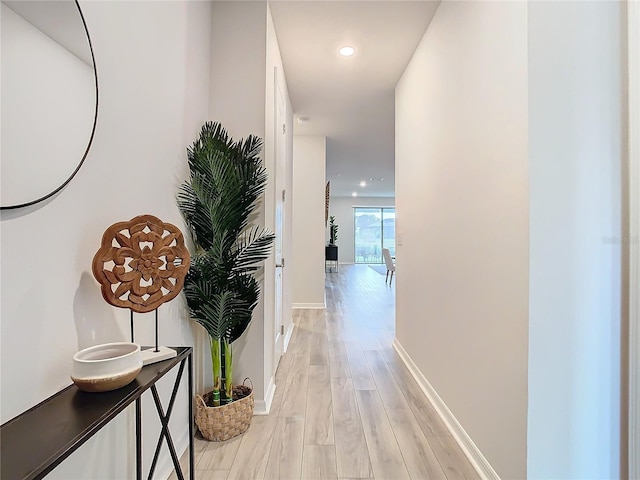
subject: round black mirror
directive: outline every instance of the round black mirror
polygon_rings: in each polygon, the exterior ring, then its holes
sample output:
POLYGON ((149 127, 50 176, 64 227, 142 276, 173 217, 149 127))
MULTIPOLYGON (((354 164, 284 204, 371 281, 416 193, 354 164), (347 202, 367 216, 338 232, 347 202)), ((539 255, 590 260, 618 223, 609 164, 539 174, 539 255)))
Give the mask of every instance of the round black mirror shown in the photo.
POLYGON ((18 1, 2 0, 1 5, 1 158, 0 170, 1 174, 0 197, 1 209, 12 209, 32 205, 47 199, 59 192, 72 180, 84 162, 93 140, 98 112, 98 83, 94 55, 89 34, 78 0, 44 1, 18 1))

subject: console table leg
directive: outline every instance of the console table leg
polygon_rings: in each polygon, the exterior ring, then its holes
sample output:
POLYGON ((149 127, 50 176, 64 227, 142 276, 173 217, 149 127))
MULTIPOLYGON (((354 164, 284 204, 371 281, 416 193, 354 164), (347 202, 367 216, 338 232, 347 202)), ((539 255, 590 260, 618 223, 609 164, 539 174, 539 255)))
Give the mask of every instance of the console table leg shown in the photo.
POLYGON ((152 461, 148 478, 151 480, 154 474, 163 440, 166 440, 176 473, 179 480, 184 480, 184 476, 181 467, 169 429, 169 420, 173 409, 181 379, 183 374, 186 358, 181 361, 170 399, 166 414, 163 409, 159 395, 155 385, 150 388, 155 402, 157 412, 162 425, 162 429, 157 444, 154 456, 152 461))
POLYGON ((192 354, 188 354, 188 411, 189 419, 188 417, 189 431, 189 476, 190 480, 195 480, 194 469, 194 438, 193 425, 194 421, 193 412, 193 400, 194 396, 193 389, 193 369, 192 354))
POLYGON ((142 480, 142 437, 141 414, 141 400, 139 397, 135 402, 135 409, 136 423, 135 427, 136 443, 136 480, 142 480))

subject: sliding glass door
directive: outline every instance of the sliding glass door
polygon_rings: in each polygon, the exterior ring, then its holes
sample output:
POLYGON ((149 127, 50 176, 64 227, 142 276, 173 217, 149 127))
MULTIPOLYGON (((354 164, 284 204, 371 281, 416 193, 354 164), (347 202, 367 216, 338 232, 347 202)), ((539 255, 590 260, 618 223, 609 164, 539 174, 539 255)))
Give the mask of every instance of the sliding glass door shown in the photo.
POLYGON ((389 248, 392 255, 395 255, 395 208, 382 207, 354 207, 354 222, 355 230, 354 235, 355 243, 354 247, 356 263, 384 263, 382 255, 382 248, 389 248))

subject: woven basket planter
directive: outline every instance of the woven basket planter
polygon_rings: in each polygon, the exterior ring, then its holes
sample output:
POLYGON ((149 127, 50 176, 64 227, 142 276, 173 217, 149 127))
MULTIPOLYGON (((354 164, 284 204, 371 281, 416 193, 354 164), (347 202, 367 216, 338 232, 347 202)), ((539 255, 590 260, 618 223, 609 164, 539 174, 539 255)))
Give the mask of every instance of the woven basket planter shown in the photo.
POLYGON ((253 415, 254 407, 254 398, 253 389, 242 385, 234 386, 234 398, 237 393, 245 394, 250 391, 248 395, 224 405, 213 407, 207 406, 204 398, 200 395, 196 395, 196 412, 195 416, 196 424, 201 433, 207 440, 219 442, 225 441, 243 433, 248 429, 253 415))

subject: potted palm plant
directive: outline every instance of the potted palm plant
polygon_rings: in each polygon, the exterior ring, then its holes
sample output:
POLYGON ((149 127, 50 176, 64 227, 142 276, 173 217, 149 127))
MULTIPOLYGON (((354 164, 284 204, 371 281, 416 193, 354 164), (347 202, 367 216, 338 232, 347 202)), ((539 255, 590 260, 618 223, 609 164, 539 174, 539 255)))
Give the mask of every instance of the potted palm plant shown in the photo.
MULTIPOLYGON (((338 258, 338 247, 336 243, 338 236, 338 226, 335 222, 335 216, 329 216, 329 230, 330 236, 328 244, 325 247, 325 269, 326 267, 326 262, 335 262, 337 272, 338 258)), ((330 269, 331 272, 331 266, 330 269)))
MULTIPOLYGON (((228 417, 230 412, 217 411, 234 401, 232 344, 248 327, 259 298, 259 284, 254 275, 269 253, 275 236, 263 227, 251 224, 252 216, 267 185, 267 174, 259 155, 262 147, 262 140, 252 135, 235 142, 218 122, 208 122, 203 125, 199 136, 187 151, 189 178, 181 187, 178 196, 178 204, 193 242, 192 260, 183 288, 191 318, 204 327, 209 336, 214 388, 200 399, 196 415, 196 423, 205 437, 214 440, 224 440, 231 437, 226 432, 206 431, 215 421, 205 418, 213 412, 228 417), (209 427, 198 424, 199 417, 209 427)), ((242 433, 242 429, 235 428, 234 434, 242 433)))
POLYGON ((330 234, 329 245, 335 245, 338 237, 338 226, 335 222, 335 215, 334 217, 333 215, 329 217, 330 230, 330 234))

